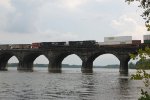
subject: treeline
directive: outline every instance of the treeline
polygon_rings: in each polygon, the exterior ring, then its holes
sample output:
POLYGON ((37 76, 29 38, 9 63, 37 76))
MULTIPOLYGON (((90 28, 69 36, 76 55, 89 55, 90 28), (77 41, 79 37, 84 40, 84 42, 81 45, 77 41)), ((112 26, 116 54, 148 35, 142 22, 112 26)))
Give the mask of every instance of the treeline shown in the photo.
MULTIPOLYGON (((142 67, 144 69, 150 69, 150 59, 146 60, 143 61, 141 60, 137 62, 135 63, 137 64, 135 64, 131 62, 128 64, 128 67, 131 69, 135 69, 140 67, 141 68, 142 67)), ((118 64, 113 64, 113 65, 99 66, 94 66, 94 68, 119 68, 120 65, 118 64)), ((62 67, 65 68, 81 68, 81 65, 76 65, 62 64, 62 67)), ((34 64, 35 67, 48 67, 48 64, 34 64)), ((14 67, 18 66, 18 63, 10 63, 6 66, 9 67, 14 67)))
MULTIPOLYGON (((119 68, 119 65, 115 64, 113 65, 99 66, 94 66, 94 68, 119 68)), ((62 64, 62 67, 65 68, 81 68, 81 65, 72 65, 66 64, 62 64)), ((48 64, 34 64, 35 67, 48 67, 48 64)), ((18 66, 18 63, 10 63, 6 66, 9 67, 14 67, 18 66)))
MULTIPOLYGON (((117 64, 115 64, 113 65, 99 66, 92 66, 95 68, 119 68, 119 65, 117 64)), ((62 64, 62 67, 65 68, 81 68, 81 65, 72 65, 66 64, 62 64)), ((34 64, 35 67, 48 67, 48 64, 34 64)), ((14 67, 18 66, 18 63, 11 63, 7 64, 7 67, 14 67)), ((133 65, 130 67, 133 68, 133 65)))

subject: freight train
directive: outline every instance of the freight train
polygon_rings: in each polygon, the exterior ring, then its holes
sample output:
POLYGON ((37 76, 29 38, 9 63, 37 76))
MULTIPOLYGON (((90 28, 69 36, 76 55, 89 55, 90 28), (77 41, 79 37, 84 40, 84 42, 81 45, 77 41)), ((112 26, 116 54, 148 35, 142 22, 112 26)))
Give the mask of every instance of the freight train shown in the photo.
MULTIPOLYGON (((132 45, 137 46, 139 46, 141 44, 141 40, 132 40, 132 36, 121 36, 117 37, 106 37, 104 38, 104 42, 97 42, 94 40, 77 41, 59 42, 37 42, 30 44, 0 44, 0 50, 15 49, 49 49, 53 47, 74 47, 78 48, 85 47, 89 48, 94 47, 102 47, 107 46, 105 47, 110 46, 110 47, 123 46, 134 46, 132 45)), ((150 44, 150 35, 144 35, 144 44, 150 44)))

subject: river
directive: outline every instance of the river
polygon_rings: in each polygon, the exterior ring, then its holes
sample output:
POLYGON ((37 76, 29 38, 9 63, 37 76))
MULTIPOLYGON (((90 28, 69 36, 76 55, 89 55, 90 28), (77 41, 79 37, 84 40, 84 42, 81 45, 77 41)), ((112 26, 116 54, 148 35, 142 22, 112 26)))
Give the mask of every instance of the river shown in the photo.
MULTIPOLYGON (((1 71, 0 74, 0 100, 137 100, 140 95, 140 89, 144 86, 142 82, 143 81, 137 81, 129 80, 130 76, 120 76, 119 73, 119 69, 110 69, 98 68, 94 68, 94 73, 90 74, 85 74, 81 73, 80 69, 76 68, 63 68, 63 69, 62 73, 48 73, 48 72, 46 68, 38 68, 33 72, 18 72, 17 70, 13 68, 9 68, 9 70, 7 71, 1 71)), ((136 71, 131 69, 129 70, 130 74, 134 73, 136 71)))

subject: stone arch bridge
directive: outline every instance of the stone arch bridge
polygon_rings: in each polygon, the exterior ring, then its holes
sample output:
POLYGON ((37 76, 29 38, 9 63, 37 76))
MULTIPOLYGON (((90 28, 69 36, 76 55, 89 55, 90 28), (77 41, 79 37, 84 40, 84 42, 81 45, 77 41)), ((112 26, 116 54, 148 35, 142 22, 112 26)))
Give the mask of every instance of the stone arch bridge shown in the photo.
POLYGON ((121 74, 128 74, 128 62, 130 59, 129 53, 136 53, 136 51, 141 47, 139 46, 112 46, 95 47, 89 48, 79 47, 81 48, 65 46, 63 47, 53 47, 49 49, 14 49, 4 50, 0 50, 0 70, 2 71, 7 70, 7 68, 6 66, 9 59, 13 56, 15 56, 19 61, 19 63, 17 67, 17 70, 22 71, 33 71, 33 63, 36 58, 41 55, 44 55, 49 60, 48 71, 51 72, 61 72, 61 64, 64 58, 68 56, 68 55, 75 54, 82 60, 82 64, 81 71, 84 72, 92 72, 93 70, 93 61, 99 56, 103 54, 108 54, 106 53, 112 54, 118 58, 120 62, 120 68, 119 70, 121 74))

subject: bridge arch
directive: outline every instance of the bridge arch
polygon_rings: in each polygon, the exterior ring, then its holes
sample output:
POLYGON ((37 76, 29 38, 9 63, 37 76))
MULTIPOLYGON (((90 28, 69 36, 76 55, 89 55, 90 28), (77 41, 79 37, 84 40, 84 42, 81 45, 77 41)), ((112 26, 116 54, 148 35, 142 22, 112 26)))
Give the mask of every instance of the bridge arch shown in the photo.
MULTIPOLYGON (((118 64, 119 63, 119 59, 115 54, 109 53, 104 53, 102 54, 101 54, 98 56, 94 58, 93 63, 93 64, 96 63, 96 60, 102 57, 104 57, 104 59, 112 60, 113 57, 114 59, 118 60, 118 64), (109 56, 110 56, 110 57, 109 58, 109 56)), ((106 63, 105 64, 106 66, 106 63)), ((108 62, 108 64, 109 64, 109 63, 108 62)))
POLYGON ((50 61, 49 68, 49 72, 61 72, 62 65, 62 61, 67 57, 71 55, 75 55, 80 59, 81 59, 82 62, 81 56, 79 54, 71 52, 71 53, 66 52, 64 53, 58 54, 54 59, 50 61))
MULTIPOLYGON (((116 57, 116 55, 109 53, 106 53, 102 54, 95 58, 93 62, 93 67, 96 66, 101 66, 114 65, 119 65, 120 63, 119 58, 116 57)), ((119 66, 116 66, 116 69, 118 67, 119 69, 119 66)))
POLYGON ((49 61, 45 55, 39 55, 33 62, 33 69, 35 70, 39 70, 39 66, 41 68, 48 68, 49 61))
POLYGON ((14 56, 19 60, 17 61, 20 61, 18 56, 13 53, 9 52, 5 52, 5 53, 0 54, 0 69, 1 71, 5 71, 9 69, 7 69, 7 64, 10 58, 14 56))
POLYGON ((21 62, 19 62, 19 65, 18 70, 23 71, 33 71, 33 64, 34 60, 40 56, 41 55, 43 55, 47 58, 44 54, 40 53, 29 53, 27 54, 23 57, 23 58, 21 62))
POLYGON ((124 53, 110 52, 99 52, 95 53, 91 55, 85 60, 84 61, 82 65, 82 72, 86 72, 91 71, 89 72, 93 71, 93 61, 99 56, 105 54, 109 54, 107 53, 112 54, 118 58, 120 62, 120 67, 119 68, 120 74, 128 74, 128 62, 130 59, 130 57, 128 53, 124 53))
MULTIPOLYGON (((78 65, 78 67, 81 67, 82 64, 82 59, 77 55, 76 54, 71 54, 67 56, 62 61, 62 64, 68 64, 68 65, 78 65)), ((77 67, 77 66, 76 67, 77 67)))
POLYGON ((117 54, 113 53, 105 52, 98 52, 96 53, 95 53, 88 57, 87 61, 86 62, 92 67, 93 67, 93 63, 95 60, 97 58, 102 55, 109 54, 113 55, 114 56, 118 59, 119 59, 117 54))
POLYGON ((11 65, 7 65, 8 71, 10 68, 8 67, 11 67, 11 70, 13 67, 13 70, 17 70, 17 69, 19 62, 18 58, 16 56, 12 56, 8 61, 8 62, 6 63, 11 65))

